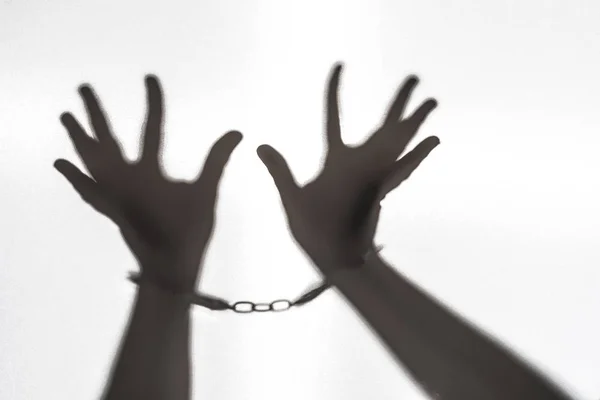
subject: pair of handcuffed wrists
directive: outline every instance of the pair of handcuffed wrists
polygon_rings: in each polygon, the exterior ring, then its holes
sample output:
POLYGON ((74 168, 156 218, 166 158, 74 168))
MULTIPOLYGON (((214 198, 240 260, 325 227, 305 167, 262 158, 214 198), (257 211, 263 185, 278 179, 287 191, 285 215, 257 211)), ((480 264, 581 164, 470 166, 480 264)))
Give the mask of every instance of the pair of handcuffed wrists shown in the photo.
MULTIPOLYGON (((239 301, 234 303, 230 303, 221 298, 204 294, 197 292, 183 290, 165 282, 165 281, 155 277, 151 277, 144 273, 130 272, 128 278, 132 282, 137 285, 149 284, 161 290, 184 300, 187 306, 197 305, 215 311, 225 311, 230 310, 239 313, 266 312, 278 312, 287 310, 291 308, 303 305, 315 299, 333 285, 331 281, 326 279, 320 284, 308 290, 303 294, 294 300, 279 299, 268 303, 256 303, 248 301, 239 301)), ((356 266, 361 269, 364 266, 371 256, 380 252, 383 246, 376 246, 365 254, 360 262, 356 266)), ((353 270, 358 268, 346 268, 336 270, 335 273, 344 273, 344 271, 353 270)))

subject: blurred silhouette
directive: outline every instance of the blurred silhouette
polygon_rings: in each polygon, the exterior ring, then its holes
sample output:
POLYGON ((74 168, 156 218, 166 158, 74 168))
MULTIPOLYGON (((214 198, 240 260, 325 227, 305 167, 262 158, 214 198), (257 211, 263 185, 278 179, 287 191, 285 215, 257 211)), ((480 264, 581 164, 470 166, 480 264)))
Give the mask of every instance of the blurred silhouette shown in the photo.
MULTIPOLYGON (((330 77, 327 93, 327 153, 323 168, 315 179, 302 187, 297 184, 283 157, 271 146, 261 145, 256 151, 273 178, 281 197, 292 236, 329 283, 337 288, 425 392, 433 399, 466 400, 563 400, 571 398, 512 353, 460 318, 398 273, 381 258, 373 242, 383 198, 407 179, 439 143, 438 137, 428 137, 398 160, 419 128, 437 104, 433 99, 426 100, 410 117, 403 117, 407 101, 418 80, 412 75, 400 88, 381 126, 361 146, 349 147, 342 142, 338 105, 338 89, 342 65, 336 65, 330 77)), ((95 136, 90 136, 69 112, 60 118, 91 177, 66 160, 60 159, 53 164, 86 202, 115 223, 142 270, 134 279, 139 285, 132 314, 103 397, 107 400, 188 400, 191 395, 190 371, 189 312, 203 259, 215 222, 215 209, 219 182, 228 159, 243 136, 232 130, 214 144, 198 177, 192 182, 171 180, 163 172, 160 164, 163 118, 163 98, 158 78, 149 75, 146 79, 148 110, 140 158, 134 162, 127 162, 91 87, 83 85, 80 90, 95 136)))
MULTIPOLYGON (((428 137, 403 157, 397 160, 437 103, 434 99, 425 100, 410 117, 403 117, 408 99, 419 80, 414 76, 409 77, 399 90, 380 127, 361 146, 351 147, 344 144, 341 137, 338 104, 338 89, 342 65, 338 64, 333 68, 327 91, 326 156, 323 168, 315 179, 302 187, 297 184, 284 158, 272 147, 263 144, 256 151, 269 171, 279 192, 290 230, 295 240, 326 278, 338 289, 429 397, 451 400, 562 400, 571 398, 509 351, 464 321, 421 290, 392 268, 374 250, 374 236, 380 212, 380 201, 407 178, 439 143, 438 137, 428 137)), ((374 387, 373 397, 378 397, 374 387)))
POLYGON ((199 275, 203 257, 214 227, 218 186, 225 166, 232 152, 242 139, 241 133, 233 131, 222 136, 213 146, 198 177, 193 182, 175 181, 165 176, 160 165, 160 153, 163 131, 163 97, 158 79, 154 76, 147 76, 146 81, 148 109, 140 158, 132 164, 126 161, 119 143, 112 133, 107 120, 91 87, 83 85, 79 90, 84 102, 95 137, 90 136, 70 113, 62 114, 61 119, 78 154, 89 171, 91 179, 70 162, 59 158, 53 166, 69 181, 85 202, 110 219, 118 226, 125 241, 138 261, 141 270, 139 286, 130 320, 103 398, 107 400, 188 400, 191 392, 190 374, 189 305, 199 275))

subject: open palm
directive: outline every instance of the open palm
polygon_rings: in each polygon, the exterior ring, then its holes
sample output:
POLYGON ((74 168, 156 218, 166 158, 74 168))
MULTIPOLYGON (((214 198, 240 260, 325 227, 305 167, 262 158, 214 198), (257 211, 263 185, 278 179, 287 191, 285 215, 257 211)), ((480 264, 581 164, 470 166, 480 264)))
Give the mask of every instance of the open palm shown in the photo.
POLYGON ((160 162, 164 110, 162 93, 158 79, 149 75, 146 79, 148 109, 140 158, 134 162, 126 161, 119 143, 112 133, 108 122, 91 87, 83 85, 79 90, 84 102, 95 137, 91 137, 70 113, 63 113, 61 119, 77 152, 87 168, 92 178, 88 177, 70 162, 60 159, 55 162, 56 169, 66 177, 83 199, 99 212, 109 218, 119 227, 123 237, 141 266, 143 276, 185 290, 192 290, 199 275, 199 267, 214 226, 218 184, 230 155, 242 138, 241 133, 233 131, 226 134, 214 144, 206 160, 202 173, 192 182, 170 179, 163 173, 160 162))
POLYGON ((366 254, 374 249, 373 239, 380 211, 380 202, 387 194, 406 180, 433 148, 439 144, 439 139, 432 136, 422 141, 410 152, 398 160, 426 117, 436 106, 436 100, 428 99, 408 118, 402 118, 409 97, 417 82, 417 77, 410 77, 400 89, 381 126, 361 146, 351 147, 343 143, 341 136, 338 101, 338 88, 342 65, 336 65, 330 78, 327 93, 327 120, 326 127, 327 147, 324 165, 319 175, 303 187, 299 187, 283 157, 273 148, 267 145, 260 146, 256 151, 273 178, 281 197, 287 216, 289 227, 295 239, 321 270, 362 263, 366 254))

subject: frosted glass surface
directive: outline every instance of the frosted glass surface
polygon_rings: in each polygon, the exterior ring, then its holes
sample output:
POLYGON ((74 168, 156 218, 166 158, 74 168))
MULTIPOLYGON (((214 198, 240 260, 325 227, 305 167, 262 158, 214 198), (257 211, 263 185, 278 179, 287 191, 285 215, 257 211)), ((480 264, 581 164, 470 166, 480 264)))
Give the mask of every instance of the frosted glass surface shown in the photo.
MULTIPOLYGON (((163 83, 167 106, 164 160, 167 173, 181 179, 195 176, 212 142, 227 130, 238 129, 245 135, 227 167, 221 187, 216 230, 205 263, 200 289, 232 300, 292 298, 320 278, 289 236, 275 186, 254 150, 262 143, 271 144, 286 157, 297 178, 304 183, 316 175, 323 152, 322 125, 323 89, 333 62, 346 62, 341 85, 343 136, 348 143, 360 143, 378 123, 397 86, 411 72, 422 77, 410 107, 434 95, 440 102, 417 138, 435 134, 442 142, 407 183, 385 199, 377 240, 387 261, 448 305, 508 345, 582 399, 600 399, 600 215, 599 138, 600 4, 596 1, 401 1, 383 0, 241 1, 3 0, 0 4, 0 226, 0 399, 91 399, 99 397, 131 307, 135 288, 124 279, 137 266, 112 223, 85 204, 51 165, 56 158, 66 158, 82 167, 58 118, 66 110, 87 121, 76 89, 83 81, 93 84, 130 159, 135 157, 145 109, 143 76, 155 72, 163 83)), ((193 313, 194 399, 244 400, 365 399, 426 399, 341 297, 332 290, 304 308, 280 314, 243 316, 196 309, 193 313)))

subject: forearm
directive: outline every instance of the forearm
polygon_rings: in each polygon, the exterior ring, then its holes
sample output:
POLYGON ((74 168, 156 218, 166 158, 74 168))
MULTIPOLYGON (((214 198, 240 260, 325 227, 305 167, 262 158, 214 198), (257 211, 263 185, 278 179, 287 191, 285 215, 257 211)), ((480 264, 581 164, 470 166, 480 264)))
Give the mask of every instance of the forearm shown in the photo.
POLYGON ((107 400, 190 400, 190 322, 189 309, 181 296, 171 294, 147 283, 141 283, 136 296, 134 308, 103 399, 107 400))
POLYGON ((571 399, 506 349, 466 322, 409 282, 376 255, 363 268, 330 276, 330 280, 353 306, 416 381, 431 397, 452 400, 507 400, 562 400, 571 399))

